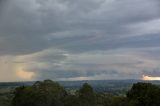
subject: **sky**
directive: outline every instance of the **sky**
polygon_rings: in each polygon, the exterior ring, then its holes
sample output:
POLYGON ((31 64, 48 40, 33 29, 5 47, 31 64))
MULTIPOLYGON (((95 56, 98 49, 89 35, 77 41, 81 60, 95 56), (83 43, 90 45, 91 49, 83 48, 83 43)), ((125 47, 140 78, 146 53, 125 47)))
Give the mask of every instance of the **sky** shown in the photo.
POLYGON ((160 0, 0 0, 0 81, 25 81, 49 79, 56 80, 112 80, 135 79, 160 79, 160 4, 160 0))

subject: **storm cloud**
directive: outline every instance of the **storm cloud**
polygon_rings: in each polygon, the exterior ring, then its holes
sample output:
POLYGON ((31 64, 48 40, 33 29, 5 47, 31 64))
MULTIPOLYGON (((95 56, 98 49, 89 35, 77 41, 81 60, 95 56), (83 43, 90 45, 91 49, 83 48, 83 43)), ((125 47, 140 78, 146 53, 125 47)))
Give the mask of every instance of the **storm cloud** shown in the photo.
POLYGON ((101 79, 141 79, 143 75, 156 76, 156 77, 160 76, 159 70, 160 68, 160 42, 159 44, 160 36, 160 12, 159 14, 160 6, 160 0, 83 0, 0 0, 0 77, 0 81, 36 80, 46 79, 50 78, 56 80, 92 79, 92 80, 101 79), (23 77, 23 74, 28 74, 28 77, 23 77))

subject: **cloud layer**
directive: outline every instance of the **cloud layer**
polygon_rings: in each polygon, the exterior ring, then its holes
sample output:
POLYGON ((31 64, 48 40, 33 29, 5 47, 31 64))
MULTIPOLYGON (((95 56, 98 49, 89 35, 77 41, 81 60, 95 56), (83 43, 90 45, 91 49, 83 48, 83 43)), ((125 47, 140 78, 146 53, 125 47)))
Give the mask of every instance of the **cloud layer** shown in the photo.
POLYGON ((160 12, 159 14, 160 4, 159 0, 120 0, 55 0, 0 0, 0 64, 1 68, 0 73, 0 81, 34 80, 38 80, 50 78, 55 80, 94 79, 92 80, 101 79, 141 79, 143 75, 153 76, 157 77, 160 76, 160 60, 159 62, 160 44, 159 42, 160 38, 160 12), (26 74, 27 78, 22 74, 26 74))

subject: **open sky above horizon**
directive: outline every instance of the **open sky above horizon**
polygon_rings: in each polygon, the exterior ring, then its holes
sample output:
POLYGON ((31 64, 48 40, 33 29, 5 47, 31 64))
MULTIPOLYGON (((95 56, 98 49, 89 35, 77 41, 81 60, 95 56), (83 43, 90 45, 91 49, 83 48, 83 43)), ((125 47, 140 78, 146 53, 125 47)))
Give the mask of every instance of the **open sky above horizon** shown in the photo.
POLYGON ((109 79, 113 80, 128 79, 153 79, 160 80, 160 5, 160 0, 0 0, 0 81, 25 81, 49 79, 56 80, 105 80, 109 79))

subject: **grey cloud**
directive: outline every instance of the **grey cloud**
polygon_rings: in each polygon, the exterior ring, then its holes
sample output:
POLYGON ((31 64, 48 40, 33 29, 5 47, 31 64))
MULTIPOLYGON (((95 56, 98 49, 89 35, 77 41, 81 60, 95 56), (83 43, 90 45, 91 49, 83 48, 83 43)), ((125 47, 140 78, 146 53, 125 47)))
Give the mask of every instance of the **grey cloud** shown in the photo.
POLYGON ((4 10, 2 14, 1 13, 2 18, 0 22, 0 27, 1 39, 3 39, 3 42, 0 42, 2 46, 0 47, 1 51, 1 54, 26 54, 36 52, 52 47, 58 48, 61 45, 63 49, 69 43, 69 46, 66 48, 73 49, 74 52, 74 47, 82 49, 84 51, 88 50, 93 50, 97 47, 90 47, 92 44, 92 42, 87 40, 88 39, 95 39, 94 45, 101 48, 105 45, 103 42, 108 42, 107 45, 116 45, 119 42, 115 42, 116 44, 112 44, 106 39, 111 39, 111 42, 117 40, 122 40, 120 39, 116 39, 126 34, 128 38, 130 34, 130 30, 125 27, 127 24, 136 23, 143 21, 151 20, 155 18, 159 18, 157 2, 156 0, 152 1, 147 0, 147 1, 141 0, 143 1, 130 1, 126 0, 122 1, 112 1, 108 2, 104 0, 87 0, 69 1, 59 0, 61 1, 53 0, 55 1, 47 0, 49 1, 34 0, 24 1, 17 0, 13 1, 8 1, 8 4, 3 5, 8 5, 8 9, 4 10), (78 32, 72 37, 59 39, 53 38, 49 40, 45 37, 52 33, 59 32, 63 32, 68 30, 70 32, 69 37, 73 31, 78 29, 78 32), (99 35, 102 39, 96 38, 99 35), (85 42, 91 42, 90 44, 85 42), (73 40, 75 41, 70 44, 73 40), (103 41, 105 39, 108 41, 103 41), (97 30, 97 33, 94 31, 97 30), (76 36, 80 36, 80 38, 76 36), (89 36, 88 38, 85 36, 89 36))
POLYGON ((88 37, 82 37, 77 40, 77 42, 74 41, 73 38, 69 39, 70 41, 69 43, 64 40, 63 40, 64 42, 61 43, 65 43, 65 45, 61 47, 64 49, 69 50, 73 52, 82 52, 96 50, 109 50, 121 48, 138 48, 155 47, 159 47, 160 45, 159 41, 160 37, 159 34, 154 34, 152 35, 145 35, 133 37, 122 38, 118 38, 118 37, 115 39, 107 39, 107 37, 99 39, 92 39, 88 37))
POLYGON ((143 70, 143 74, 149 76, 155 77, 159 77, 160 75, 160 69, 158 68, 151 70, 143 70))
MULTIPOLYGON (((141 77, 141 76, 135 73, 131 73, 121 72, 117 70, 118 71, 112 70, 85 70, 85 74, 82 70, 55 70, 49 69, 51 70, 40 70, 35 72, 37 76, 36 75, 34 79, 41 79, 41 80, 46 78, 55 79, 71 78, 82 77, 91 77, 104 75, 109 76, 116 76, 118 77, 114 79, 120 79, 118 78, 122 79, 128 77, 128 78, 130 77, 131 79, 135 79, 141 77)), ((112 77, 107 77, 110 78, 112 77)))
MULTIPOLYGON (((158 52, 151 50, 142 50, 145 48, 154 48, 160 46, 159 39, 160 41, 159 31, 155 32, 150 31, 146 33, 148 26, 139 25, 141 29, 146 28, 146 30, 139 30, 139 26, 136 26, 138 24, 151 22, 154 20, 159 20, 160 18, 159 10, 160 10, 159 4, 159 0, 120 0, 52 0, 0 0, 0 57, 9 55, 17 57, 21 56, 26 58, 19 60, 13 60, 13 63, 18 64, 27 64, 26 68, 31 70, 36 69, 40 71, 36 71, 38 78, 46 77, 63 78, 86 76, 107 75, 116 75, 120 77, 124 75, 128 76, 132 76, 138 78, 141 76, 136 73, 132 72, 134 66, 135 70, 139 70, 142 75, 143 71, 142 68, 146 68, 146 61, 149 62, 148 55, 152 59, 153 65, 155 62, 157 68, 158 65, 156 57, 152 54, 158 54, 155 56, 159 57, 158 52), (69 55, 83 55, 83 53, 93 52, 100 51, 108 51, 112 50, 115 54, 117 49, 124 50, 131 60, 126 61, 122 59, 122 63, 112 63, 113 69, 110 68, 105 70, 100 69, 98 66, 104 65, 95 60, 97 62, 94 64, 85 62, 85 64, 78 62, 79 60, 77 58, 72 61, 68 59, 72 57, 69 55), (138 53, 144 53, 148 56, 143 56, 142 55, 142 60, 137 59, 132 62, 132 57, 141 57, 138 53), (51 51, 44 54, 44 50, 53 49, 60 50, 64 52, 59 52, 51 51), (121 70, 114 69, 114 67, 120 67, 121 65, 121 70), (133 55, 129 50, 133 51, 138 54, 133 55), (37 53, 43 53, 39 55, 34 55, 37 53), (126 62, 131 61, 131 64, 126 62), (140 68, 136 68, 140 65, 140 68), (132 69, 128 71, 126 69, 132 69), (32 66, 34 62, 34 67, 32 66), (42 67, 44 64, 44 68, 42 67), (134 26, 137 28, 132 27, 134 26)), ((110 61, 114 61, 114 54, 112 54, 110 59, 110 61)), ((155 26, 153 22, 145 25, 155 26)), ((155 73, 151 71, 147 74, 155 73)))
POLYGON ((36 72, 37 77, 36 75, 35 78, 36 79, 42 79, 40 80, 47 78, 53 79, 66 78, 79 77, 83 75, 84 74, 82 74, 76 70, 71 70, 67 71, 61 70, 44 70, 46 71, 42 70, 43 71, 38 70, 40 71, 36 72))

